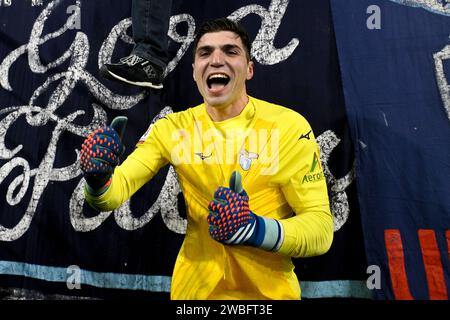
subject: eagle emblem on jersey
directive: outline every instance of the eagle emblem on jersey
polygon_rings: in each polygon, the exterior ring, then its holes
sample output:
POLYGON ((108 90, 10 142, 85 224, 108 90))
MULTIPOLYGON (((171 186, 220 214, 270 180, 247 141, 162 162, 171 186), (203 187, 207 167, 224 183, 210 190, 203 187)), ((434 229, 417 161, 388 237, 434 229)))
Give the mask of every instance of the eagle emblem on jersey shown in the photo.
POLYGON ((260 156, 256 153, 246 151, 248 150, 242 149, 239 153, 239 163, 241 167, 244 171, 248 171, 250 169, 252 162, 252 160, 258 159, 258 156, 260 156))

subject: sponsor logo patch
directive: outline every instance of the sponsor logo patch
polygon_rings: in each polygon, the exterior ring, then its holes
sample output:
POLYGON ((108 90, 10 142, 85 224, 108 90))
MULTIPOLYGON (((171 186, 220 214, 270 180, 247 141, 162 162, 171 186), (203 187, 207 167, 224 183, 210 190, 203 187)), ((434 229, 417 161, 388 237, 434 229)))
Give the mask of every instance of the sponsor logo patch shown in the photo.
POLYGON ((302 183, 309 183, 318 181, 323 180, 324 176, 319 158, 319 157, 316 152, 315 154, 314 152, 313 158, 309 172, 309 173, 305 174, 303 178, 302 183))
POLYGON ((146 132, 145 132, 139 140, 138 143, 144 143, 145 141, 148 137, 150 133, 152 126, 153 125, 150 125, 146 132))

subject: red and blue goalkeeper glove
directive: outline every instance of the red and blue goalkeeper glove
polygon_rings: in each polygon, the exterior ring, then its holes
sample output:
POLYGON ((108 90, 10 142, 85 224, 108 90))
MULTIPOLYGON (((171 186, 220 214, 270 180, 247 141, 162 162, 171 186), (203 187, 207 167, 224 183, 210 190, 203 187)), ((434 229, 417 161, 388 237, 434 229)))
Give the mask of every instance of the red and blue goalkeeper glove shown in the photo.
POLYGON ((208 207, 209 213, 207 220, 209 224, 209 232, 211 237, 219 242, 230 245, 247 245, 260 248, 271 251, 278 251, 284 239, 282 226, 277 220, 258 216, 249 209, 248 196, 242 187, 242 181, 239 172, 236 171, 232 173, 230 180, 230 188, 224 187, 219 187, 214 194, 214 198, 210 203, 208 207))
POLYGON ((87 184, 88 190, 90 193, 98 195, 103 193, 109 185, 111 177, 115 167, 119 164, 120 157, 123 153, 125 149, 121 141, 127 122, 127 117, 121 116, 113 119, 110 126, 97 129, 88 136, 83 142, 80 157, 80 166, 87 184))

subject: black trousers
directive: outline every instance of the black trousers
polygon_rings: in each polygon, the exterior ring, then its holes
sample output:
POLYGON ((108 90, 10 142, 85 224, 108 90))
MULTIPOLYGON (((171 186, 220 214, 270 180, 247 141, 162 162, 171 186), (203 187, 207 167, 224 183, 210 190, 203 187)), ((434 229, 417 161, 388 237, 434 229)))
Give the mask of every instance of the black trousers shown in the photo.
POLYGON ((167 64, 168 30, 172 4, 172 0, 132 0, 132 22, 133 38, 136 44, 132 53, 137 55, 150 61, 164 69, 167 64))

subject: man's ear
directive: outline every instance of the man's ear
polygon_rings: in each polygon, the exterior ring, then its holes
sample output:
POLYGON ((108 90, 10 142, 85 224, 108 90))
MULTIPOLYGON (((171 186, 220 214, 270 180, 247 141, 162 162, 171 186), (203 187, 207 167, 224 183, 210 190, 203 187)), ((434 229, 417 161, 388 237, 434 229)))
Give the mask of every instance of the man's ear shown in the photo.
POLYGON ((254 65, 253 61, 249 61, 247 69, 247 75, 246 79, 249 80, 253 78, 254 72, 254 65))
POLYGON ((195 75, 194 64, 195 63, 192 63, 192 68, 193 70, 192 73, 193 71, 192 75, 195 82, 196 80, 195 75))

